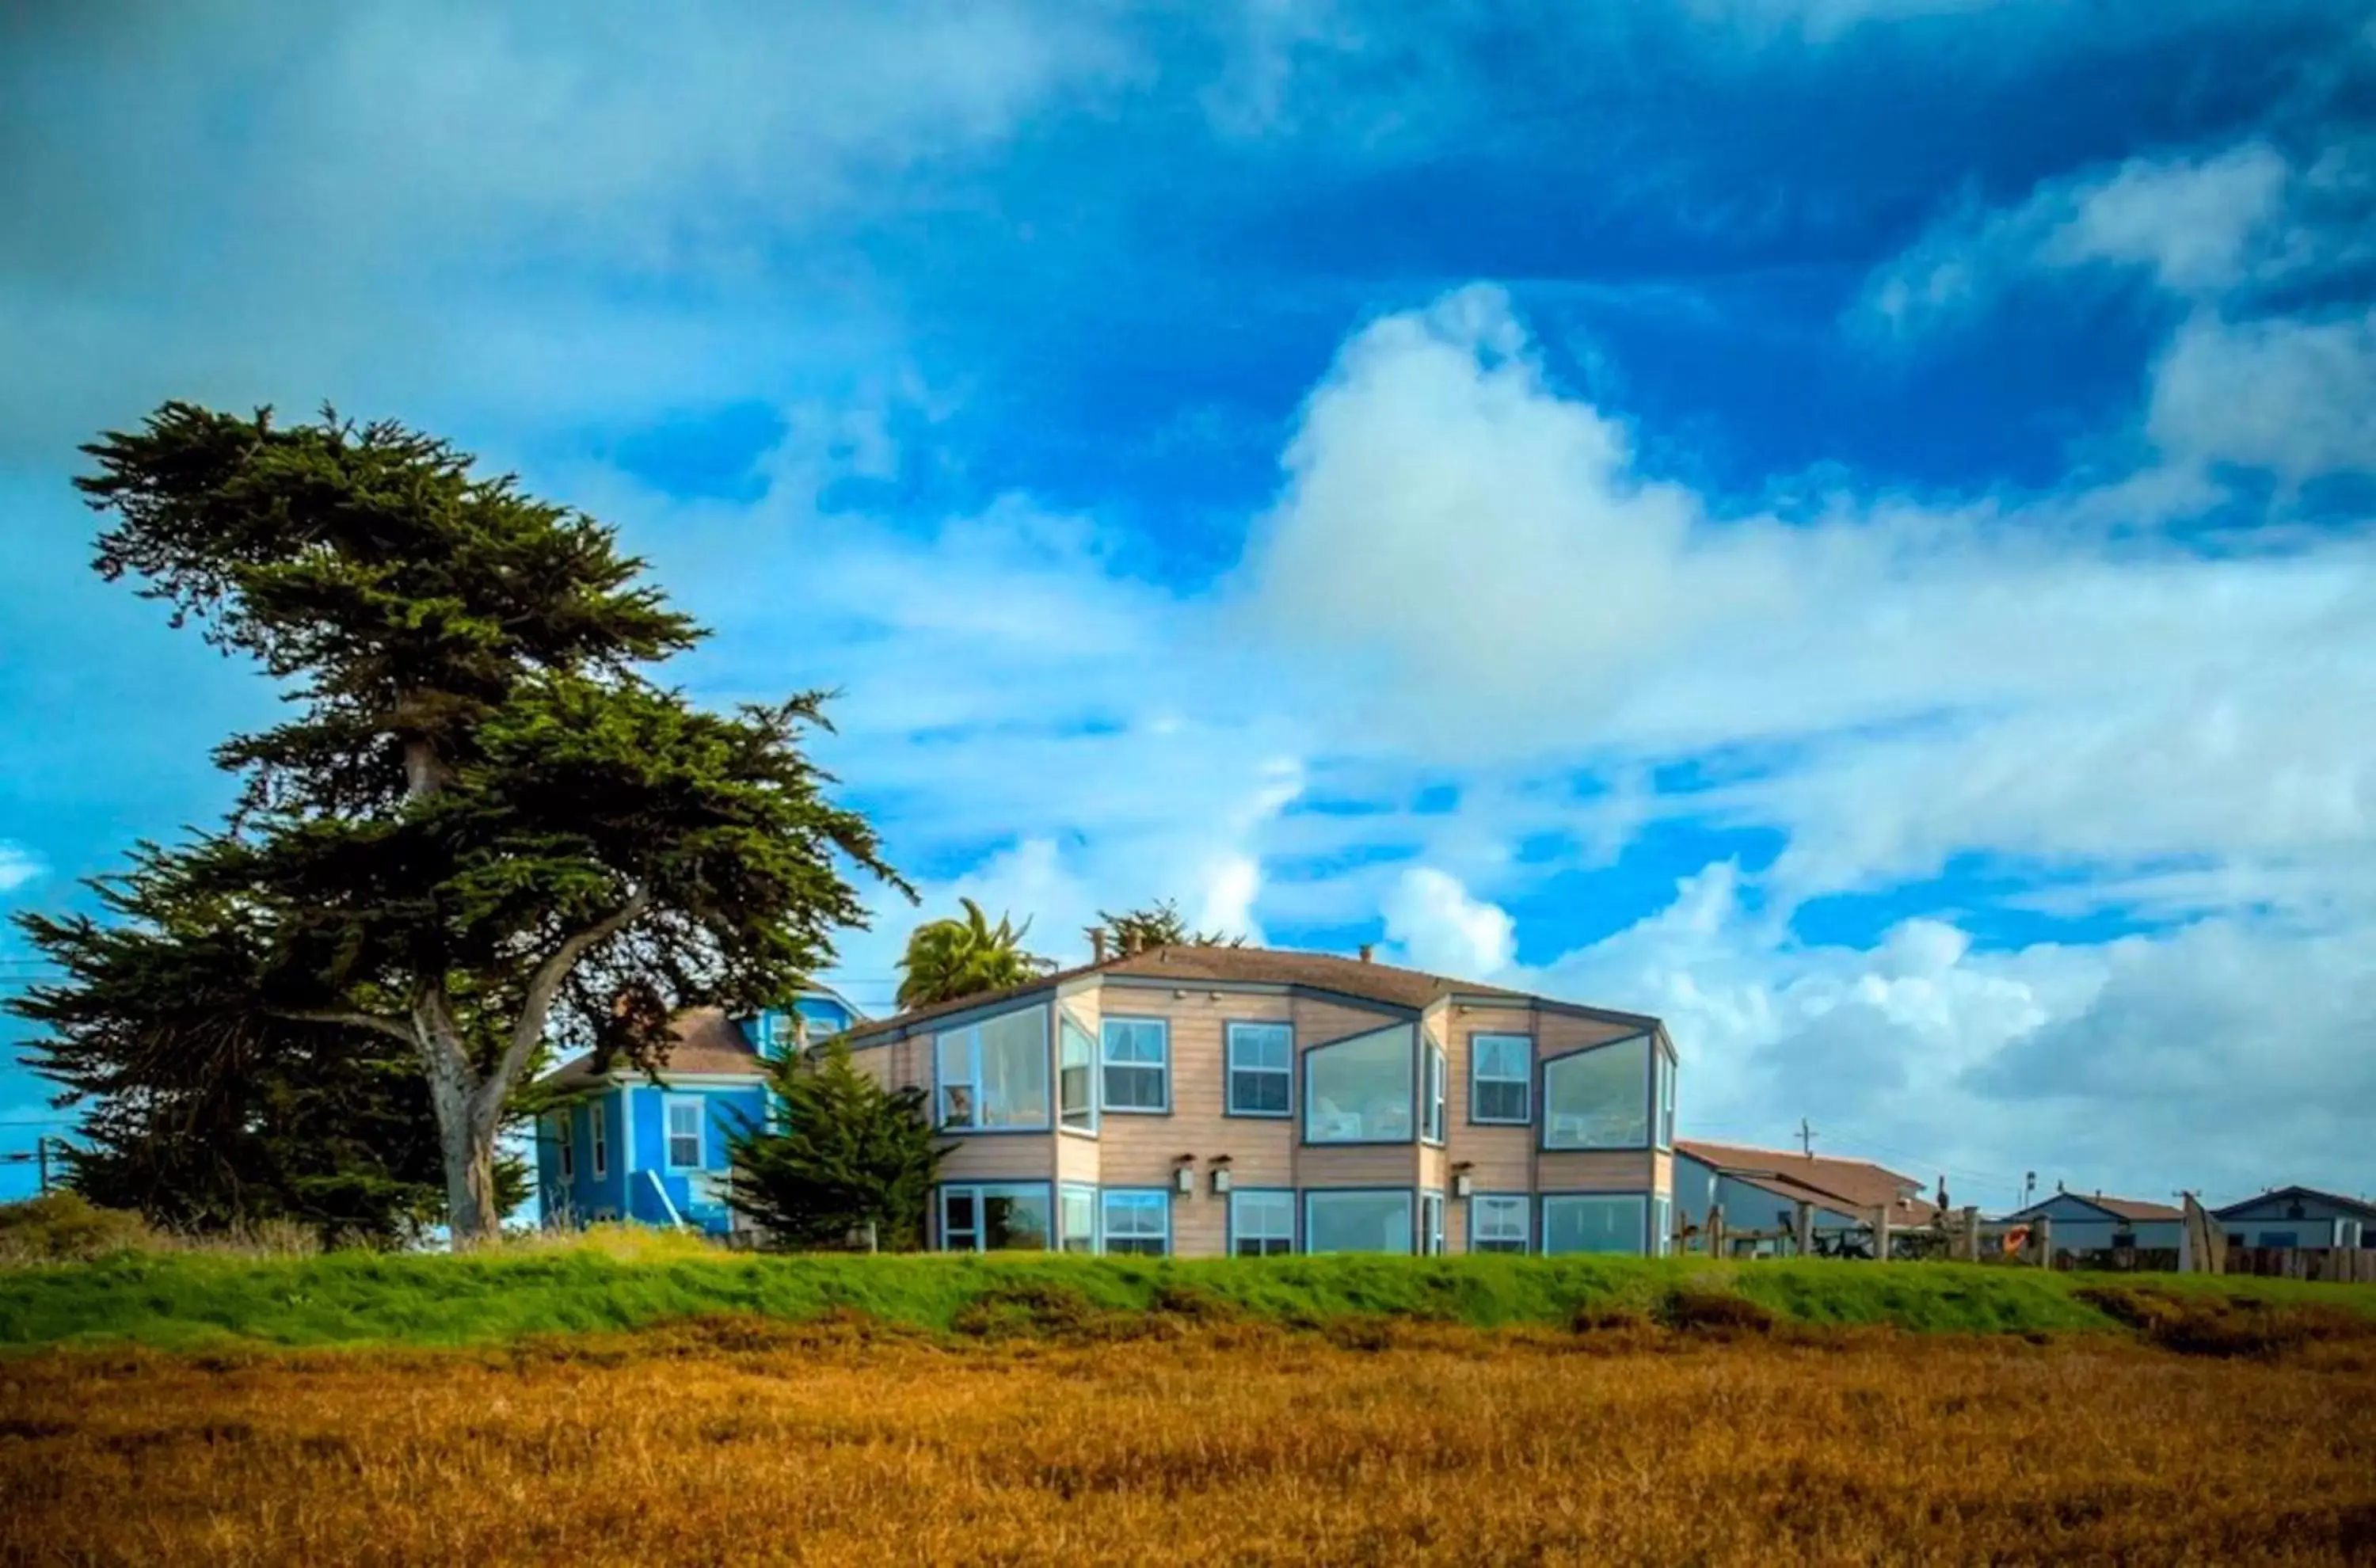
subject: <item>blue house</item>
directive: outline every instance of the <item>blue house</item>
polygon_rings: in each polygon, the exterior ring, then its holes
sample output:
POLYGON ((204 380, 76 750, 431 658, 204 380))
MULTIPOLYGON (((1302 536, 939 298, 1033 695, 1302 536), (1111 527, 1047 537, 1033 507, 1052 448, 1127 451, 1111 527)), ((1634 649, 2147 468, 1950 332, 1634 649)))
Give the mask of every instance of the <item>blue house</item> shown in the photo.
POLYGON ((2043 1218, 2050 1221, 2051 1244, 2057 1253, 2142 1250, 2184 1250, 2184 1211, 2168 1204, 2061 1189, 2053 1194, 2005 1216, 2002 1224, 2020 1225, 2043 1218))
POLYGON ((2366 1245, 2369 1234, 2376 1228, 2376 1206, 2367 1201, 2290 1185, 2215 1210, 2214 1218, 2236 1244, 2258 1247, 2318 1248, 2354 1248, 2366 1245))
POLYGON ((767 1113, 766 1063, 802 1038, 817 1041, 865 1020, 844 998, 826 988, 813 986, 786 1007, 764 1010, 752 1018, 733 1019, 719 1009, 695 1009, 675 1019, 672 1042, 654 1076, 618 1062, 596 1072, 590 1053, 575 1058, 541 1081, 558 1101, 539 1122, 536 1142, 539 1197, 547 1225, 576 1225, 602 1220, 627 1220, 726 1233, 737 1221, 725 1202, 728 1137, 742 1118, 763 1123, 767 1113))

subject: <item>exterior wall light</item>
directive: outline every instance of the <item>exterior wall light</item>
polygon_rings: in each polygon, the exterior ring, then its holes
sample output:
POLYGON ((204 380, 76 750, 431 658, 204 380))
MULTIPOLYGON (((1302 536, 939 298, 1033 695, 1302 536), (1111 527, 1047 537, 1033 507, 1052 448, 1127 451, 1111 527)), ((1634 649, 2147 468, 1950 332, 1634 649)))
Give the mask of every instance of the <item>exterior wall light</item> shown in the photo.
POLYGON ((1472 1195, 1474 1189, 1474 1179, 1472 1173, 1472 1162, 1462 1161, 1453 1167, 1453 1191, 1455 1196, 1465 1199, 1472 1195))
POLYGON ((1194 1174, 1192 1157, 1182 1157, 1182 1161, 1175 1169, 1175 1185, 1177 1192, 1184 1195, 1193 1195, 1194 1189, 1194 1174))
POLYGON ((1230 1157, 1224 1155, 1212 1158, 1209 1179, 1210 1189, 1216 1195, 1226 1194, 1230 1191, 1231 1181, 1230 1166, 1230 1157))

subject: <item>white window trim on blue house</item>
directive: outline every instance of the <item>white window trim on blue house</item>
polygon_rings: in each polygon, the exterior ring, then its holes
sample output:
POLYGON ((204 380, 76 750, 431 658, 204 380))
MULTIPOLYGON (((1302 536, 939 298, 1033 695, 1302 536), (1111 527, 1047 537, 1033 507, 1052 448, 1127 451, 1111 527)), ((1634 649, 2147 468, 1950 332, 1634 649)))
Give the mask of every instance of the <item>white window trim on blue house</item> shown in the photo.
POLYGON ((608 1174, 608 1134, 606 1107, 599 1097, 588 1102, 589 1152, 589 1167, 592 1180, 606 1181, 608 1174))
POLYGON ((552 1120, 556 1134, 557 1165, 560 1182, 565 1185, 573 1185, 576 1180, 575 1149, 572 1123, 574 1109, 565 1105, 552 1120))
POLYGON ((676 1174, 706 1169, 707 1098, 699 1094, 669 1093, 663 1095, 662 1144, 664 1169, 668 1173, 676 1174), (677 1145, 683 1134, 676 1129, 676 1112, 681 1109, 690 1109, 695 1114, 695 1126, 691 1135, 695 1146, 695 1158, 689 1162, 680 1158, 677 1145))

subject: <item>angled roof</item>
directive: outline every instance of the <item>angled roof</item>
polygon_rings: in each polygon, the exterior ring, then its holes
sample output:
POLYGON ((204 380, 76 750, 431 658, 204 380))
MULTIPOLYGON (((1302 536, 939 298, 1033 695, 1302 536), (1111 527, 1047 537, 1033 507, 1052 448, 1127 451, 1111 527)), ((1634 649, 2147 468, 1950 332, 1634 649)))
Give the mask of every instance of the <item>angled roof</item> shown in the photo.
POLYGON ((2097 1193, 2088 1193, 2064 1189, 2016 1211, 2007 1218, 2019 1218, 2034 1215, 2057 1199, 2071 1199, 2097 1208, 2117 1218, 2131 1221, 2180 1221, 2185 1217, 2182 1208, 2152 1201, 2129 1199, 2097 1193))
MULTIPOLYGON (((1451 995, 1507 999, 1516 1004, 1546 1000, 1528 992, 1356 958, 1296 950, 1174 944, 1054 972, 1021 985, 907 1011, 852 1029, 849 1037, 856 1044, 884 1034, 899 1033, 937 1017, 978 1010, 1009 999, 1017 999, 1089 976, 1203 983, 1269 984, 1309 988, 1418 1012, 1451 995)), ((1583 1008, 1612 1021, 1656 1028, 1659 1021, 1646 1016, 1583 1008)))
POLYGON ((2304 1199, 2336 1206, 2360 1218, 2376 1221, 2376 1205, 2365 1200, 2298 1185, 2291 1185, 2267 1191, 2212 1211, 2215 1218, 2225 1218, 2235 1212, 2263 1205, 2274 1200, 2304 1199))
MULTIPOLYGON (((765 1064, 742 1029, 719 1007, 695 1008, 679 1015, 671 1023, 671 1039, 657 1067, 670 1077, 748 1076, 764 1073, 765 1064)), ((576 1057, 541 1080, 543 1087, 564 1090, 589 1087, 607 1081, 613 1066, 597 1074, 591 1051, 576 1057)))
POLYGON ((1679 1138, 1675 1148, 1731 1179, 1745 1182, 1789 1200, 1825 1204, 1843 1211, 1859 1213, 1885 1206, 1917 1222, 1927 1222, 1935 1212, 1935 1205, 1908 1193, 1909 1188, 1919 1192, 1922 1182, 1869 1161, 1679 1138))

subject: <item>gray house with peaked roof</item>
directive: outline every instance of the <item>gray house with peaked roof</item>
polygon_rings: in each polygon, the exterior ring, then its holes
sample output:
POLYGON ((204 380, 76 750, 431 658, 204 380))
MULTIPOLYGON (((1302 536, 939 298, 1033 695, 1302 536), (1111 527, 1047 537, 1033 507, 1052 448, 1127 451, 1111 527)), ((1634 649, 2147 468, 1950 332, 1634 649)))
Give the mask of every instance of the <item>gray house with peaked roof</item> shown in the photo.
POLYGON ((2215 1210, 2213 1218, 2237 1244, 2259 1247, 2336 1248, 2366 1246, 2376 1233, 2376 1203, 2298 1186, 2287 1186, 2215 1210))

